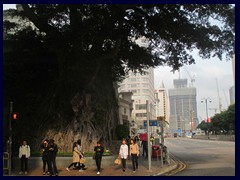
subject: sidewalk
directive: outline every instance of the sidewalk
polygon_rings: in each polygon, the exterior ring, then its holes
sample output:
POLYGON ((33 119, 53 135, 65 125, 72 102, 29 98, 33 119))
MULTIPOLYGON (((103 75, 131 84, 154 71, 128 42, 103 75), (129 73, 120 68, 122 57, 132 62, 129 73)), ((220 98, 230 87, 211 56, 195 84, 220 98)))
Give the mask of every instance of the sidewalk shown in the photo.
MULTIPOLYGON (((133 173, 132 168, 132 164, 131 159, 127 160, 127 168, 125 172, 122 171, 122 166, 120 165, 114 165, 114 161, 111 166, 104 167, 101 171, 101 176, 154 176, 163 174, 176 168, 177 166, 176 162, 172 160, 171 161, 170 165, 165 164, 164 163, 162 168, 161 166, 161 161, 153 158, 151 162, 151 171, 148 170, 148 162, 146 158, 142 157, 140 157, 138 161, 139 162, 139 166, 135 173, 133 173)), ((87 169, 82 172, 80 172, 77 170, 70 169, 72 170, 69 172, 65 169, 67 168, 62 166, 58 167, 59 175, 60 176, 99 176, 96 174, 97 172, 96 166, 89 166, 89 168, 87 163, 86 165, 87 169)), ((42 173, 42 167, 36 167, 38 168, 30 169, 27 176, 43 176, 42 173)), ((13 170, 12 175, 18 176, 18 172, 14 171, 13 170)))

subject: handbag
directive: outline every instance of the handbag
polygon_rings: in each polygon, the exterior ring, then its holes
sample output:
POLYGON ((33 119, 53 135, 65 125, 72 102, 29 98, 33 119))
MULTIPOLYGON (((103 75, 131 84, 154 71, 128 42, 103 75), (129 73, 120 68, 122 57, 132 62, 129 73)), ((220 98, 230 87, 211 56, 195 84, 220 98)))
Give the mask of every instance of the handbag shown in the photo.
POLYGON ((85 158, 81 158, 80 160, 80 164, 85 164, 86 163, 86 159, 85 158))
POLYGON ((119 158, 117 158, 114 162, 114 164, 119 165, 121 164, 121 162, 119 158))

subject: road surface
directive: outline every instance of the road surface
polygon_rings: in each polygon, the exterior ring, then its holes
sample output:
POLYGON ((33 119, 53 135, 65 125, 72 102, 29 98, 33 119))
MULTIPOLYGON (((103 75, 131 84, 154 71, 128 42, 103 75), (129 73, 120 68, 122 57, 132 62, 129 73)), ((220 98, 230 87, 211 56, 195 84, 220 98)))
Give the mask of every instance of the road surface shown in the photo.
POLYGON ((170 152, 172 154, 178 159, 185 163, 188 166, 184 170, 172 175, 175 176, 235 176, 235 142, 223 141, 219 141, 201 140, 186 138, 165 138, 165 144, 170 152))

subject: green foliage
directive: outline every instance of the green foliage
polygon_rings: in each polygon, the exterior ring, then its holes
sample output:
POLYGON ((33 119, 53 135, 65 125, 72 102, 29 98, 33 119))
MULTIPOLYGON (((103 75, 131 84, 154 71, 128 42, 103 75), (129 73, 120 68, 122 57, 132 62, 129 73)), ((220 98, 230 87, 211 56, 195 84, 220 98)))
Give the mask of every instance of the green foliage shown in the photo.
POLYGON ((128 135, 129 137, 129 127, 125 125, 118 125, 116 128, 116 133, 118 140, 122 140, 122 139, 127 137, 128 135))
POLYGON ((211 119, 211 123, 207 123, 203 121, 197 127, 205 131, 212 131, 214 135, 215 134, 224 134, 235 133, 235 104, 232 105, 230 105, 227 110, 221 112, 221 113, 214 115, 211 119))
POLYGON ((108 120, 106 114, 112 108, 117 107, 116 97, 113 91, 112 82, 119 81, 126 77, 129 70, 136 72, 144 72, 143 68, 154 67, 162 65, 170 66, 175 70, 184 64, 193 64, 194 60, 189 52, 194 49, 198 49, 201 57, 206 58, 216 56, 222 59, 223 53, 232 56, 235 38, 235 6, 226 4, 103 4, 22 4, 22 11, 13 10, 5 11, 4 16, 24 19, 24 23, 21 19, 16 25, 4 18, 4 59, 3 64, 4 68, 4 107, 9 107, 9 102, 14 101, 14 107, 21 115, 21 122, 18 126, 19 130, 13 134, 16 139, 31 137, 30 143, 40 143, 36 141, 39 137, 37 133, 44 134, 44 130, 53 126, 57 128, 69 124, 74 116, 70 100, 79 92, 80 96, 89 93, 97 96, 92 96, 96 107, 91 108, 96 111, 93 119, 99 124, 108 120), (149 46, 144 48, 137 45, 135 39, 145 37, 149 46), (224 24, 221 28, 210 23, 211 18, 224 24), (25 22, 30 21, 32 25, 25 22))

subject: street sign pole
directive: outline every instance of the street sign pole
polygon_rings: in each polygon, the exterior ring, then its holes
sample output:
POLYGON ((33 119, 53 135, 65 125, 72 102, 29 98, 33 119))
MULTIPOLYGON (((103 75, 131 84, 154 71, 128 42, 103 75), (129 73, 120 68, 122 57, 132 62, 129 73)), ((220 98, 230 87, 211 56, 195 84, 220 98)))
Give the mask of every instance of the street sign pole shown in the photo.
POLYGON ((12 123, 11 125, 12 121, 12 117, 13 107, 13 102, 10 102, 10 111, 9 126, 9 163, 8 161, 9 169, 9 177, 11 174, 11 169, 12 167, 11 163, 12 155, 12 123))
POLYGON ((147 116, 147 125, 148 139, 148 168, 150 172, 151 170, 151 154, 150 151, 151 153, 150 149, 151 151, 150 146, 150 128, 149 123, 150 125, 149 121, 150 122, 149 118, 148 105, 148 101, 146 101, 147 116))

